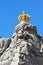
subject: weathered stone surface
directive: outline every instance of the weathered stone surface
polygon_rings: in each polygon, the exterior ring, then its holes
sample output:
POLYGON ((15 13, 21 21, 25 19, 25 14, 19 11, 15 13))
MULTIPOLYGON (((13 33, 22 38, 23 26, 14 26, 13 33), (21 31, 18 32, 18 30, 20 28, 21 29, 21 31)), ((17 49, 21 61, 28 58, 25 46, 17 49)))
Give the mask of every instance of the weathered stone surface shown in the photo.
POLYGON ((11 42, 11 39, 7 38, 0 38, 0 55, 8 48, 11 42))
POLYGON ((8 37, 8 39, 6 38, 2 39, 4 38, 0 38, 0 65, 43 65, 43 37, 39 35, 38 35, 36 27, 30 24, 24 23, 20 23, 22 24, 18 24, 15 28, 15 32, 10 40, 8 37), (4 52, 3 53, 3 51, 4 51, 4 52), (1 54, 2 54, 2 55, 1 56, 1 54))

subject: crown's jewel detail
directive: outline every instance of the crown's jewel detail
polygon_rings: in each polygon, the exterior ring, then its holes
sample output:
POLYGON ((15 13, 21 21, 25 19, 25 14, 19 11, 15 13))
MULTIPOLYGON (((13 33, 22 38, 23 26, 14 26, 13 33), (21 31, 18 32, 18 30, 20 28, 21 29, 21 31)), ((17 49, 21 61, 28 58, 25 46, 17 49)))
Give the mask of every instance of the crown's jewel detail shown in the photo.
POLYGON ((22 14, 18 16, 19 21, 22 22, 27 23, 29 21, 30 17, 30 16, 23 11, 23 13, 22 14))

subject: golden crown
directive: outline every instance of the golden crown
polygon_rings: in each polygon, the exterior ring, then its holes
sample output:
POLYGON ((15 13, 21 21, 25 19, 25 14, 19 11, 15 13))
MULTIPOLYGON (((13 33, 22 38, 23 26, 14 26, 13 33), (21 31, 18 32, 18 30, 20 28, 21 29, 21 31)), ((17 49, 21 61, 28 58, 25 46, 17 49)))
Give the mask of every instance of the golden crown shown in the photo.
POLYGON ((18 16, 19 21, 22 22, 27 23, 29 21, 30 17, 30 16, 23 11, 23 13, 22 14, 18 16))

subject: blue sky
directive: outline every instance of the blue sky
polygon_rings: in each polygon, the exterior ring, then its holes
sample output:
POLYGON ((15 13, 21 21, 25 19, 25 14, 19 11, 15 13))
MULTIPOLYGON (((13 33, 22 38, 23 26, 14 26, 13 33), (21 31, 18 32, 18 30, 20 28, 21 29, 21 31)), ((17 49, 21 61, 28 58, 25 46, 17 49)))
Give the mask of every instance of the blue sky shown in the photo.
POLYGON ((38 35, 39 34, 43 36, 43 0, 0 0, 0 36, 3 37, 11 37, 14 32, 14 28, 18 23, 19 25, 18 16, 18 15, 22 13, 22 11, 27 11, 25 12, 31 16, 30 21, 29 23, 34 25, 37 26, 38 35))

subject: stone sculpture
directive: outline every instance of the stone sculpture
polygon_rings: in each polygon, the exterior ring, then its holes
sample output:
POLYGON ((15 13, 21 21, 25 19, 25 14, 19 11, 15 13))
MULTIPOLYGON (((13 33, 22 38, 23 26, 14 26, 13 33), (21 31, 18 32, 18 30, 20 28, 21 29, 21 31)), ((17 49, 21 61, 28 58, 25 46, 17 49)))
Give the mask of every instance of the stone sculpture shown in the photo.
POLYGON ((21 23, 19 24, 15 27, 15 31, 12 37, 13 38, 8 39, 10 38, 6 39, 8 38, 4 39, 1 38, 0 41, 0 51, 1 49, 0 56, 0 65, 43 65, 43 37, 38 34, 37 31, 36 27, 30 24, 28 24, 28 20, 30 19, 30 16, 23 12, 23 14, 19 15, 18 19, 19 19, 21 23), (4 49, 4 50, 3 51, 3 49, 4 49), (3 52, 3 53, 2 54, 2 52, 3 52))
POLYGON ((9 38, 3 38, 1 39, 0 37, 0 55, 3 54, 3 53, 9 46, 11 42, 11 39, 9 38))

